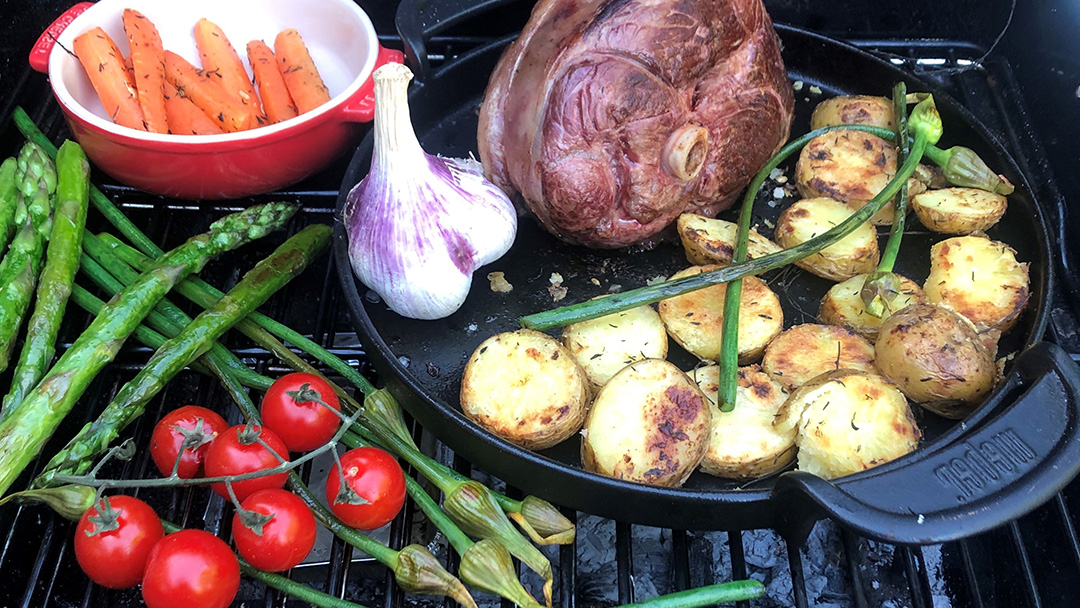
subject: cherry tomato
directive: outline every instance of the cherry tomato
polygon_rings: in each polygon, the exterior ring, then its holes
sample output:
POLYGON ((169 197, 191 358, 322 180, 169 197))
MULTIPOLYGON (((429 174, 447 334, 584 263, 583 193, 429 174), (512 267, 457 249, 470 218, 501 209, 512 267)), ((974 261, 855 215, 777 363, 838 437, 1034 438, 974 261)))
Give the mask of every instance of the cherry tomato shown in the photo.
POLYGON ((157 515, 149 505, 133 496, 116 495, 101 500, 82 515, 76 527, 74 545, 77 562, 90 579, 103 586, 116 589, 131 587, 139 583, 142 579, 148 556, 154 546, 164 535, 163 527, 157 515))
POLYGON ((142 583, 143 599, 148 608, 227 608, 232 602, 239 588, 240 576, 239 565, 235 555, 226 543, 212 534, 201 530, 185 529, 166 536, 157 543, 150 553, 142 583))
POLYGON ((406 494, 404 473, 395 458, 383 450, 370 447, 362 447, 346 451, 340 458, 347 486, 366 502, 358 505, 340 501, 341 478, 337 464, 332 467, 326 482, 327 501, 334 513, 349 526, 364 530, 373 530, 390 522, 402 508, 406 494))
MULTIPOLYGON (((223 432, 210 444, 204 463, 204 469, 207 477, 232 476, 263 470, 278 466, 280 462, 275 454, 288 461, 288 451, 281 439, 270 429, 254 425, 249 428, 244 425, 236 425, 223 432), (269 451, 255 438, 261 438, 274 452, 269 451)), ((287 479, 287 473, 278 473, 232 483, 232 487, 238 500, 242 501, 256 490, 283 487, 287 479)), ((210 484, 212 489, 223 497, 228 498, 229 494, 224 482, 210 484)))
POLYGON ((234 516, 232 525, 234 541, 240 555, 258 569, 271 572, 281 572, 292 568, 301 562, 310 552, 314 545, 316 537, 316 523, 310 508, 296 495, 283 489, 264 489, 253 493, 240 504, 243 510, 260 514, 256 516, 273 516, 256 531, 244 524, 244 520, 250 515, 241 516, 239 510, 234 516))
POLYGON ((339 400, 330 385, 320 377, 314 374, 299 372, 287 374, 276 380, 266 392, 260 406, 260 414, 264 425, 277 433, 292 452, 300 452, 313 450, 326 444, 333 436, 339 427, 340 419, 330 408, 340 412, 339 400))
POLYGON ((180 478, 193 478, 201 474, 202 464, 211 441, 230 426, 219 414, 200 406, 188 405, 179 408, 165 415, 156 425, 151 436, 151 456, 160 473, 166 477, 170 475, 186 438, 195 443, 194 447, 184 448, 177 473, 180 478), (199 419, 202 419, 201 433, 195 431, 199 419))

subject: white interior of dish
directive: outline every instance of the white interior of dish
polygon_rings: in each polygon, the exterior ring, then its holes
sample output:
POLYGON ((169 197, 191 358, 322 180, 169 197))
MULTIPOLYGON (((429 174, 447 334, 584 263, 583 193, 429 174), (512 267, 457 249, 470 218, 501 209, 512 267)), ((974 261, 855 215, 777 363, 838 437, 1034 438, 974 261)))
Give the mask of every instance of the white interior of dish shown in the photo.
POLYGON ((256 137, 282 130, 325 113, 339 106, 359 88, 373 69, 378 47, 374 29, 367 15, 351 0, 188 0, 165 2, 159 0, 101 0, 77 18, 58 38, 49 60, 49 73, 53 88, 60 101, 81 118, 108 131, 150 141, 168 141, 181 143, 231 141, 256 137), (103 28, 127 57, 129 52, 121 15, 126 7, 140 11, 158 28, 165 49, 176 53, 200 67, 192 30, 199 18, 206 18, 220 26, 239 55, 250 75, 245 46, 250 40, 262 39, 272 50, 276 33, 288 28, 298 29, 331 95, 330 103, 288 121, 244 132, 202 136, 151 134, 119 126, 110 120, 78 59, 68 52, 76 36, 95 27, 103 28))

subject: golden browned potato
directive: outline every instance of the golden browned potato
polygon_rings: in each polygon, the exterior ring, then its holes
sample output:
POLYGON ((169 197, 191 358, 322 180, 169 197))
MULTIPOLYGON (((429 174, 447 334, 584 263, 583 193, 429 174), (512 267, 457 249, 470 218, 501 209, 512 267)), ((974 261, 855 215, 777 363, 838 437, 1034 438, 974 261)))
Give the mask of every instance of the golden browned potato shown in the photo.
POLYGON ((874 96, 841 96, 824 100, 817 104, 811 116, 811 130, 833 125, 856 124, 883 127, 891 130, 895 129, 893 106, 892 101, 886 97, 874 96))
POLYGON ((917 283, 900 275, 900 291, 881 317, 876 317, 867 313, 865 305, 860 294, 868 274, 861 274, 833 286, 822 299, 819 310, 819 320, 823 323, 852 329, 870 341, 876 340, 880 326, 890 314, 912 304, 925 301, 925 295, 917 283))
MULTIPOLYGON (((862 207, 884 188, 896 173, 897 169, 895 148, 890 142, 865 132, 850 130, 844 130, 825 134, 812 139, 801 151, 796 167, 796 183, 799 191, 805 198, 828 197, 846 203, 853 211, 862 207)), ((891 225, 894 213, 891 202, 871 218, 871 223, 878 225, 891 225)), ((908 179, 909 196, 925 191, 925 184, 913 178, 908 179)))
MULTIPOLYGON (((701 470, 711 475, 736 479, 754 479, 782 469, 792 461, 795 455, 795 428, 780 428, 773 425, 775 416, 788 397, 788 392, 757 365, 739 368, 735 408, 730 412, 721 412, 718 408, 713 410, 711 436, 708 450, 700 466, 701 470)), ((693 378, 714 406, 717 402, 719 383, 719 366, 713 365, 693 370, 693 378)))
MULTIPOLYGON (((879 253, 877 231, 870 223, 864 223, 838 242, 796 262, 798 266, 816 275, 835 281, 843 281, 857 274, 868 273, 876 269, 880 257, 879 253)), ((811 198, 795 202, 780 215, 775 232, 776 241, 785 248, 791 248, 824 233, 850 217, 853 211, 845 204, 829 198, 811 198)))
POLYGON ((796 429, 795 442, 798 446, 798 469, 831 479, 865 470, 895 459, 916 449, 921 435, 906 399, 897 387, 877 374, 851 370, 840 370, 823 374, 796 390, 787 401, 777 418, 776 426, 781 429, 796 429))
POLYGON ((979 331, 994 328, 1004 331, 1013 326, 1026 306, 1030 296, 1029 287, 1028 264, 1017 262, 1014 250, 1006 244, 980 236, 962 236, 945 239, 931 247, 931 269, 923 288, 930 302, 943 305, 959 313, 971 321, 979 331))
POLYGON ((620 479, 667 487, 679 487, 700 463, 708 448, 712 411, 707 399, 698 386, 684 373, 671 363, 656 359, 646 359, 629 365, 621 370, 602 387, 586 418, 581 449, 582 461, 585 469, 620 479))
MULTIPOLYGON (((677 219, 677 230, 689 262, 697 265, 714 264, 729 265, 734 257, 737 229, 736 223, 685 212, 677 219)), ((747 258, 752 259, 780 251, 781 247, 759 233, 755 230, 751 230, 748 241, 747 258)))
MULTIPOLYGON (((715 360, 721 352, 724 301, 727 284, 720 284, 661 301, 658 306, 658 312, 670 336, 686 350, 703 360, 715 360)), ((762 280, 752 276, 743 279, 739 313, 738 346, 740 364, 750 363, 760 357, 766 346, 783 329, 783 311, 777 296, 762 280)), ((720 267, 713 265, 691 267, 673 275, 672 279, 680 278, 720 267)))
POLYGON ((875 348, 878 369, 886 377, 897 384, 908 397, 925 408, 947 418, 958 419, 967 415, 993 389, 997 365, 970 322, 949 309, 931 304, 917 304, 894 313, 882 326, 875 348))
POLYGON ((936 232, 952 234, 969 234, 987 230, 1001 219, 1007 208, 1007 197, 991 192, 974 188, 952 187, 942 189, 925 191, 911 198, 912 207, 922 223, 929 229, 936 232))
POLYGON ((646 358, 664 359, 667 355, 668 343, 666 329, 657 312, 648 305, 567 326, 562 330, 561 341, 585 372, 594 391, 598 389, 627 364, 646 358))
POLYGON ((830 325, 804 324, 787 329, 769 344, 762 361, 762 368, 788 390, 794 390, 822 373, 839 369, 852 369, 874 373, 874 347, 864 338, 852 330, 830 325))
POLYGON ((469 419, 496 435, 528 449, 544 449, 565 440, 580 429, 588 406, 589 388, 585 374, 568 350, 548 335, 526 329, 494 335, 481 343, 466 364, 460 394, 462 410, 469 419))

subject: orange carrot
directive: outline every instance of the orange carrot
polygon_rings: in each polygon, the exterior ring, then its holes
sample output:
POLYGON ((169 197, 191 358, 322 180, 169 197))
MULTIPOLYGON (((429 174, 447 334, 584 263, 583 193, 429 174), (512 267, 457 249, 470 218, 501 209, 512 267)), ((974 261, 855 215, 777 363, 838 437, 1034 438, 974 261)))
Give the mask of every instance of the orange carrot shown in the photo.
POLYGON ((156 133, 169 133, 165 111, 164 94, 164 52, 160 36, 154 24, 142 14, 132 9, 124 9, 122 18, 130 49, 130 56, 138 98, 147 130, 156 133))
POLYGON ((295 104, 277 67, 273 52, 263 41, 250 41, 247 46, 247 53, 262 102, 263 107, 270 122, 277 123, 299 115, 295 104))
POLYGON ((107 33, 99 27, 83 33, 73 40, 73 50, 84 68, 105 110, 115 123, 138 130, 145 130, 143 113, 139 104, 136 90, 129 78, 122 54, 107 33))
POLYGON ((171 134, 191 134, 200 135, 225 133, 222 129, 189 99, 181 95, 171 83, 166 82, 164 86, 165 93, 164 100, 164 106, 171 134))
POLYGON ((256 115, 262 116, 263 110, 254 87, 236 51, 219 26, 204 18, 198 21, 194 29, 194 37, 203 69, 208 72, 217 72, 221 77, 222 84, 227 93, 240 103, 252 106, 255 110, 256 115))
POLYGON ((300 114, 304 113, 321 105, 330 99, 328 90, 319 74, 311 57, 300 35, 296 29, 289 28, 279 33, 276 38, 274 49, 279 70, 300 114))
POLYGON ((176 87, 181 95, 189 99, 226 132, 234 132, 249 129, 259 125, 253 107, 244 105, 232 98, 221 85, 221 78, 215 73, 211 73, 198 69, 181 57, 170 51, 165 51, 165 61, 166 79, 176 87))

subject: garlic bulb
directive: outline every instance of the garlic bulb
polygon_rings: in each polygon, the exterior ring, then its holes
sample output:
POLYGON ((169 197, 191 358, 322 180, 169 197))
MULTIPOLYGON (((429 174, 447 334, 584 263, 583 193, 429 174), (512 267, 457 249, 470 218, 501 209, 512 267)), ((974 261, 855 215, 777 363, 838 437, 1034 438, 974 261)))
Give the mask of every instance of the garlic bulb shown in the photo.
POLYGON ((373 73, 376 100, 374 150, 369 174, 349 192, 343 215, 349 242, 349 255, 356 276, 369 288, 378 293, 391 309, 405 317, 420 319, 442 319, 461 307, 469 291, 474 270, 501 257, 510 248, 516 235, 517 217, 513 204, 503 192, 483 177, 481 166, 475 160, 446 158, 425 153, 411 126, 407 90, 412 74, 405 65, 392 63, 381 67, 373 73))

